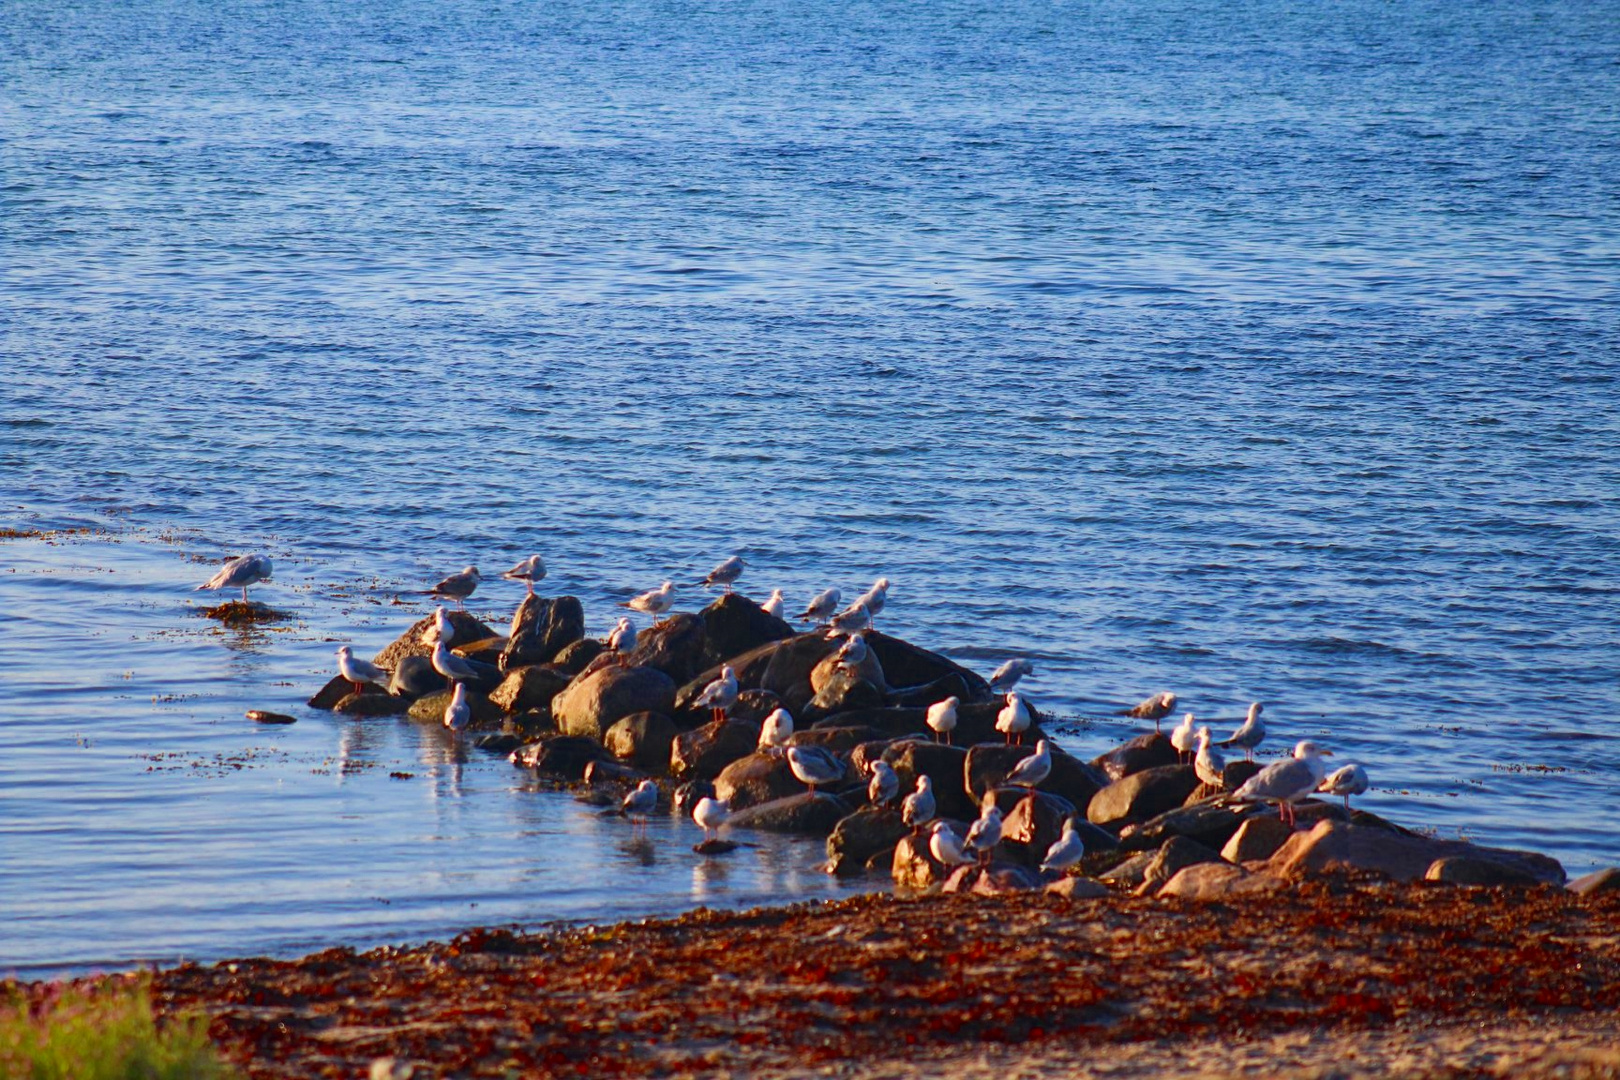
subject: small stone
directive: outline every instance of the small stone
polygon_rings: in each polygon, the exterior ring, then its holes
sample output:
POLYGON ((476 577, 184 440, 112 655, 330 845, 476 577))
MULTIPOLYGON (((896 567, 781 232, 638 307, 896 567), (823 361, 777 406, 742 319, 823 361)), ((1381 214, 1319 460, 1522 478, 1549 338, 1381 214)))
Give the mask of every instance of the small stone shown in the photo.
POLYGON ((257 723, 275 725, 286 725, 296 723, 296 718, 290 715, 262 710, 248 710, 245 715, 247 719, 257 723))
POLYGON ((1111 895, 1111 891, 1100 882, 1086 877, 1071 876, 1046 884, 1044 892, 1073 900, 1102 898, 1111 895))
POLYGON ((333 711, 351 716, 363 718, 372 718, 404 715, 409 711, 411 704, 403 699, 380 693, 367 693, 355 694, 351 693, 337 703, 333 711))

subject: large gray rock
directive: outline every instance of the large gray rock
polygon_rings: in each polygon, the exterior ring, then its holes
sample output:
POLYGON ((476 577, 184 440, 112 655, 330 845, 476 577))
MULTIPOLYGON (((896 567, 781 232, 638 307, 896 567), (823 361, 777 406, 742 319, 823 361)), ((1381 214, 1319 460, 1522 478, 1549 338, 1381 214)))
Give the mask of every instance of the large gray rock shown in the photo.
POLYGON ((1211 801, 1174 808, 1139 824, 1127 825, 1120 832, 1120 846, 1127 850, 1144 850, 1155 849, 1174 836, 1189 837, 1210 848, 1220 850, 1243 825, 1245 812, 1243 808, 1221 806, 1211 801))
POLYGON ((1198 782, 1191 766, 1172 765, 1153 768, 1131 774, 1110 784, 1094 795, 1087 810, 1088 819, 1093 823, 1108 828, 1121 828, 1125 825, 1145 821, 1183 804, 1198 782))
POLYGON ((732 814, 729 822, 733 828, 827 836, 831 833, 841 819, 849 814, 851 809, 848 804, 836 796, 824 793, 807 792, 747 808, 732 814))
POLYGON ((754 752, 759 736, 759 727, 738 721, 721 720, 678 734, 673 741, 669 766, 671 774, 679 780, 716 779, 727 765, 754 752))
POLYGON ((722 769, 714 783, 717 798, 728 801, 733 811, 798 794, 804 790, 804 785, 794 777, 783 754, 756 751, 731 762, 722 769))
POLYGON ((1179 764, 1179 756, 1166 735, 1159 733, 1147 733, 1136 737, 1092 760, 1092 765, 1099 768, 1112 782, 1149 769, 1179 764))
MULTIPOLYGON (((410 704, 407 714, 411 720, 421 723, 442 724, 445 711, 453 696, 452 690, 442 690, 425 696, 410 704)), ((466 694, 474 728, 499 727, 503 719, 503 712, 491 703, 484 694, 469 688, 466 694)))
POLYGON ((401 658, 393 671, 389 687, 390 694, 413 701, 427 694, 447 688, 447 681, 433 667, 430 656, 414 655, 401 658))
POLYGON ((910 831, 903 822, 898 809, 867 806, 840 820, 827 840, 828 869, 836 875, 845 876, 862 872, 869 859, 881 852, 893 849, 910 831))
POLYGON ((534 665, 509 670, 504 680, 489 696, 491 702, 508 713, 517 713, 537 709, 550 710, 553 698, 570 684, 570 677, 552 668, 534 665))
POLYGON ((386 694, 373 693, 351 694, 339 701, 334 708, 336 712, 359 718, 374 718, 405 715, 411 706, 409 701, 386 694))
POLYGON ((524 746, 513 752, 510 759, 517 765, 534 769, 538 772, 572 781, 582 779, 589 764, 600 761, 612 762, 612 755, 597 741, 588 737, 560 735, 546 738, 538 742, 524 746))
MULTIPOLYGON (((1017 764, 1035 752, 1032 743, 1022 747, 991 743, 981 743, 970 748, 966 759, 964 778, 968 792, 975 799, 981 799, 985 791, 1002 783, 1017 764)), ((1069 755, 1056 746, 1051 748, 1052 768, 1047 778, 1038 788, 1062 796, 1084 813, 1094 795, 1108 784, 1106 777, 1096 768, 1069 755)))
POLYGON ((1421 879, 1435 861, 1453 855, 1489 861, 1520 871, 1538 882, 1562 885, 1566 876, 1558 861, 1538 853, 1496 848, 1402 833, 1324 818, 1308 831, 1295 833, 1267 863, 1268 871, 1279 876, 1295 878, 1329 870, 1356 869, 1375 871, 1402 882, 1421 879))
POLYGON ((844 669, 839 669, 830 674, 822 686, 800 712, 804 720, 812 723, 857 710, 882 707, 883 699, 881 691, 869 682, 844 669))
POLYGON ((876 655, 889 685, 898 688, 919 687, 954 675, 959 677, 967 692, 958 696, 966 703, 989 701, 993 695, 987 682, 975 673, 939 654, 923 649, 901 639, 873 630, 863 635, 869 647, 876 655))
POLYGON ((883 707, 883 693, 886 688, 884 674, 875 654, 869 649, 861 663, 852 668, 840 662, 836 653, 831 653, 821 659, 810 672, 811 689, 819 696, 836 679, 842 679, 845 684, 859 680, 870 684, 877 693, 875 703, 861 707, 883 707))
POLYGON ((617 758, 641 770, 663 772, 669 767, 673 742, 679 732, 671 718, 659 713, 643 711, 631 714, 614 722, 604 735, 603 745, 617 758))
POLYGON ((769 615, 757 604, 737 592, 721 596, 701 612, 707 635, 705 655, 706 666, 714 667, 772 642, 795 636, 795 629, 782 619, 769 615))
POLYGON ((652 712, 668 715, 673 707, 675 684, 665 673, 653 668, 610 665, 582 675, 552 699, 552 712, 558 730, 564 734, 588 737, 601 740, 609 728, 620 719, 641 712, 652 712))
MULTIPOLYGON (((707 639, 703 618, 697 614, 679 613, 668 617, 658 624, 641 631, 634 649, 627 658, 630 665, 660 670, 678 686, 691 680, 706 667, 704 656, 707 639)), ((669 712, 674 708, 673 691, 672 700, 664 711, 669 712)))
POLYGON ((884 752, 883 759, 896 771, 902 793, 913 791, 917 775, 927 775, 930 779, 935 797, 938 817, 970 820, 978 815, 978 806, 964 788, 963 780, 968 752, 965 748, 916 741, 895 742, 884 752))
MULTIPOLYGON (((434 624, 434 617, 430 615, 419 620, 393 642, 373 657, 372 662, 392 671, 405 656, 429 656, 433 648, 421 642, 421 636, 434 624)), ((446 645, 453 649, 471 642, 496 636, 496 631, 466 612, 457 610, 446 610, 453 628, 452 636, 446 645)))
POLYGON ((580 601, 571 595, 548 599, 531 593, 525 597, 514 614, 508 642, 501 656, 500 665, 507 670, 519 667, 552 662, 565 647, 584 638, 584 613, 580 601))

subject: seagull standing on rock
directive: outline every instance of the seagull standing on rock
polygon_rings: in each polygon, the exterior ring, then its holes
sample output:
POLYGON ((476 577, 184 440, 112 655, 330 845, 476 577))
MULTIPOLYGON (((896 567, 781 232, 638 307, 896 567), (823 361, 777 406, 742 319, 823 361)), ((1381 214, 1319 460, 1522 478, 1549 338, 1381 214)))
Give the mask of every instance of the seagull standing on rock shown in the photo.
POLYGON ((916 779, 914 791, 906 796, 902 804, 902 819, 904 824, 914 830, 928 823, 934 818, 937 808, 930 777, 925 774, 919 774, 916 779))
POLYGON ((980 817, 971 825, 965 841, 965 847, 973 851, 982 865, 989 862, 994 849, 1001 841, 1003 830, 1003 820, 993 792, 988 792, 985 796, 980 817))
POLYGON ((891 583, 886 577, 879 577, 868 590, 859 597, 856 603, 867 611, 870 624, 875 626, 875 617, 883 610, 886 605, 887 592, 891 583))
POLYGON ((389 680, 388 672, 374 664, 354 656, 350 646, 342 645, 336 651, 340 675, 354 686, 354 694, 363 693, 363 684, 370 683, 385 687, 389 680))
POLYGON ((947 822, 940 820, 933 823, 929 844, 929 849, 934 859, 947 868, 968 865, 974 861, 973 857, 966 853, 963 840, 947 822))
POLYGON ((825 622, 833 615, 841 598, 841 591, 836 588, 830 588, 814 596, 805 609, 797 618, 801 621, 825 622))
POLYGON ((794 776, 809 787, 813 794, 819 785, 835 783, 843 779, 845 774, 844 762, 834 754, 824 748, 812 746, 790 746, 786 752, 787 760, 794 776))
POLYGON ((989 680, 992 690, 999 694, 1004 694, 1012 690, 1021 679, 1035 674, 1031 660, 1020 658, 1014 658, 1008 660, 996 669, 989 680))
POLYGON ((1264 708, 1260 702, 1254 702, 1249 708, 1245 721, 1231 737, 1218 745, 1225 746, 1238 746, 1246 751, 1246 760, 1253 762, 1253 751, 1260 746, 1266 736, 1266 727, 1259 717, 1264 708))
POLYGON ((630 617, 620 617, 613 630, 609 633, 606 644, 609 650, 621 653, 627 653, 634 650, 637 634, 630 617))
POLYGON ((654 617, 654 624, 658 623, 661 616, 672 607, 675 588, 673 581, 665 581, 658 589, 647 591, 619 605, 654 617))
POLYGON ((1312 740, 1298 742, 1291 758, 1268 765, 1238 788, 1230 797, 1229 802, 1272 802, 1278 805, 1280 817, 1292 827, 1295 823, 1294 804, 1314 793, 1325 779, 1326 767, 1320 758, 1333 755, 1331 751, 1321 751, 1312 740))
POLYGON ((697 584, 706 587, 722 585, 728 595, 733 591, 732 586, 741 575, 746 567, 745 561, 740 556, 732 556, 722 562, 697 584))
POLYGON ((777 708, 767 715, 763 721, 757 747, 759 751, 774 753, 779 753, 787 744, 789 737, 793 734, 794 726, 792 717, 785 709, 777 708))
POLYGON ((882 760, 878 760, 871 763, 871 778, 868 788, 868 799, 873 806, 882 807, 890 803, 898 793, 899 787, 898 777, 890 765, 882 760))
POLYGON ((1062 871, 1079 863, 1085 854, 1084 842, 1077 832, 1076 821, 1073 815, 1065 818, 1062 834, 1048 849, 1040 866, 1041 871, 1062 871))
POLYGON ((1024 758, 1013 768, 1004 781, 1006 785, 1033 789, 1046 780, 1051 771, 1052 761, 1049 742, 1045 739, 1039 739, 1033 754, 1024 758))
POLYGON ((1156 733, 1160 733, 1160 721, 1172 712, 1176 703, 1176 695, 1168 692, 1162 692, 1143 701, 1125 713, 1129 717, 1154 720, 1156 733))
POLYGON ((1194 761, 1195 774, 1201 782, 1215 788, 1225 788, 1224 773, 1226 763, 1224 757, 1210 745, 1211 736, 1208 726, 1199 727, 1196 737, 1197 752, 1194 761))
POLYGON ((856 669, 866 660, 869 653, 869 648, 861 634, 857 633, 849 637, 840 648, 836 655, 840 666, 850 669, 856 669))
POLYGON ((951 742, 951 734, 957 725, 960 701, 958 697, 952 696, 928 706, 926 717, 927 726, 936 733, 936 741, 942 741, 949 746, 951 742))
POLYGON ((469 727, 472 717, 471 709, 467 700, 465 683, 455 683, 451 700, 447 706, 443 715, 444 726, 457 734, 469 727))
POLYGON ((1196 737, 1194 728, 1195 718, 1193 713, 1187 712, 1180 724, 1173 729, 1169 737, 1171 744, 1178 754, 1178 762, 1185 762, 1188 755, 1194 751, 1196 742, 1196 737))
POLYGON ((502 574, 502 579, 523 581, 526 585, 528 594, 533 595, 535 584, 546 578, 547 570, 541 556, 535 553, 502 574))
POLYGON ((761 610, 768 615, 778 619, 783 619, 785 607, 781 589, 774 589, 765 603, 761 605, 761 610))
POLYGON ((455 630, 454 625, 446 609, 442 607, 436 607, 433 617, 433 621, 422 633, 418 638, 421 643, 430 646, 437 642, 442 641, 448 645, 454 638, 455 630))
POLYGON ((441 599, 454 599, 459 610, 463 608, 465 600, 471 596, 481 582, 481 576, 476 566, 468 566, 458 573, 450 575, 427 591, 428 595, 441 599))
POLYGON ((435 643, 431 657, 432 666, 440 675, 453 682, 458 683, 478 678, 481 670, 470 661, 450 651, 443 640, 435 643))
POLYGON ((711 709, 711 719, 716 722, 723 720, 737 701, 740 693, 739 686, 734 669, 729 664, 723 665, 719 677, 708 683, 693 704, 697 708, 707 707, 711 709))
POLYGON ((853 635, 870 628, 870 613, 862 601, 858 600, 848 608, 828 619, 829 633, 834 636, 841 634, 853 635))
POLYGON ((1015 692, 1009 692, 1006 696, 1006 705, 999 711, 994 727, 1006 736, 1007 745, 1012 745, 1015 737, 1020 746, 1023 733, 1031 726, 1032 716, 1026 701, 1023 696, 1015 692))
POLYGON ((706 796, 696 803, 693 812, 693 821, 704 830, 705 842, 718 839, 720 829, 727 823, 730 817, 729 801, 706 796))
POLYGON ((1348 763, 1323 779, 1318 790, 1330 794, 1343 796, 1346 818, 1350 818, 1350 796, 1364 794, 1369 788, 1369 780, 1364 768, 1358 763, 1348 763))
POLYGON ((241 587, 244 604, 248 603, 248 586, 271 580, 273 565, 267 556, 256 552, 226 559, 221 568, 205 583, 196 587, 195 591, 241 587))

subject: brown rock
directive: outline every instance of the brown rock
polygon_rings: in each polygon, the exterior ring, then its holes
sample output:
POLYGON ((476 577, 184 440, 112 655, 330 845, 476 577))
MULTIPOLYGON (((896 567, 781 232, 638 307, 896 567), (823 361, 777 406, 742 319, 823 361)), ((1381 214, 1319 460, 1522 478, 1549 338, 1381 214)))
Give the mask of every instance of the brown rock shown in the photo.
MULTIPOLYGON (((330 711, 346 698, 354 694, 354 685, 340 675, 333 677, 306 702, 310 708, 330 711)), ((386 692, 371 684, 362 684, 362 693, 382 695, 386 692)))
POLYGON ((677 735, 673 741, 669 766, 671 772, 678 780, 715 779, 728 765, 754 752, 760 732, 757 727, 737 721, 721 720, 677 735))
POLYGON ((700 613, 706 629, 707 641, 705 659, 706 665, 715 666, 768 644, 795 636, 795 629, 782 619, 769 615, 757 604, 737 592, 720 596, 700 613))
POLYGON ((794 777, 783 754, 756 751, 729 763, 720 771, 714 782, 717 798, 728 801, 733 811, 769 802, 802 792, 805 786, 794 777))
POLYGON ((858 746, 880 736, 873 729, 862 727, 827 727, 796 730, 788 739, 788 746, 811 746, 820 747, 839 754, 848 754, 858 746))
POLYGON ((1139 887, 1144 881, 1148 868, 1158 856, 1157 850, 1140 853, 1122 861, 1101 874, 1101 879, 1105 882, 1131 888, 1139 887))
MULTIPOLYGON (((447 689, 427 695, 410 704, 407 714, 411 720, 421 723, 442 724, 445 712, 454 693, 447 689)), ((502 711, 491 703, 486 696, 469 687, 466 695, 474 727, 500 727, 503 717, 502 711)))
POLYGON ((1497 862, 1465 856, 1448 856, 1437 859, 1429 866, 1424 875, 1424 880, 1467 886, 1525 886, 1537 884, 1536 880, 1523 870, 1497 862))
POLYGON ((1448 841, 1324 819, 1307 832, 1296 832, 1268 862, 1268 871, 1282 877, 1299 877, 1332 869, 1359 869, 1379 872, 1401 882, 1421 879, 1435 860, 1450 856, 1461 856, 1492 861, 1521 871, 1538 882, 1563 885, 1564 875, 1561 865, 1549 857, 1535 853, 1485 847, 1460 841, 1448 841))
POLYGON ((803 718, 811 723, 852 711, 881 707, 883 703, 882 692, 870 683, 843 669, 839 669, 830 675, 827 681, 796 716, 802 714, 803 718))
POLYGON ((1070 876, 1049 883, 1044 887, 1047 893, 1073 900, 1104 898, 1111 895, 1111 891, 1100 882, 1086 877, 1070 876))
MULTIPOLYGON (((728 714, 730 719, 753 725, 757 728, 762 726, 764 718, 777 708, 781 707, 781 700, 774 694, 766 690, 752 689, 741 691, 737 701, 728 714)), ((698 722, 706 722, 709 717, 705 716, 698 722)))
POLYGON ((564 596, 548 599, 529 593, 519 605, 512 620, 509 637, 500 661, 502 667, 508 669, 551 662, 568 646, 584 637, 584 613, 580 601, 576 597, 564 596))
POLYGON ((938 816, 947 819, 970 820, 978 815, 978 806, 964 788, 963 781, 968 750, 964 748, 927 742, 906 740, 894 743, 884 752, 883 758, 896 772, 902 793, 913 791, 917 775, 929 775, 935 796, 938 816))
POLYGON ((812 669, 810 675, 811 688, 819 696, 836 678, 843 677, 846 681, 859 680, 868 683, 880 692, 876 704, 869 707, 882 707, 882 692, 887 689, 883 671, 874 652, 869 649, 866 658, 853 669, 847 668, 838 660, 836 651, 824 656, 812 669))
POLYGON ((1181 806, 1198 782, 1191 766, 1171 765, 1152 768, 1132 773, 1110 784, 1095 794, 1088 807, 1087 816, 1092 823, 1106 827, 1122 827, 1126 824, 1145 821, 1167 811, 1181 806))
POLYGON ((1136 737, 1094 759, 1091 764, 1099 769, 1113 782, 1148 769, 1180 764, 1178 754, 1166 736, 1160 733, 1147 733, 1136 737))
POLYGON ((611 761, 611 755, 598 741, 586 737, 561 735, 547 738, 520 748, 512 753, 511 760, 515 764, 569 780, 580 780, 591 763, 599 761, 611 761))
POLYGON ((631 714, 614 722, 604 735, 602 744, 617 758, 639 769, 660 772, 667 770, 670 764, 672 745, 678 733, 674 722, 663 714, 644 711, 631 714))
POLYGON ((1266 874, 1252 874, 1241 867, 1222 862, 1206 862, 1188 866, 1176 873, 1157 892, 1158 897, 1177 897, 1193 900, 1211 901, 1274 891, 1283 887, 1283 881, 1266 874))
POLYGON ((623 667, 614 665, 601 668, 589 674, 583 674, 552 699, 552 710, 557 729, 564 734, 584 736, 600 740, 615 721, 639 712, 652 712, 668 715, 673 705, 675 685, 664 672, 648 667, 623 667))
POLYGON ((384 694, 372 693, 355 694, 351 693, 339 701, 334 708, 336 712, 359 718, 373 718, 405 715, 410 710, 410 703, 403 699, 384 694))
MULTIPOLYGON (((678 686, 691 680, 706 667, 704 653, 707 639, 703 618, 697 614, 681 613, 667 617, 660 623, 640 632, 635 648, 626 660, 631 666, 655 669, 663 673, 678 686)), ((670 703, 661 711, 670 712, 674 705, 674 691, 672 687, 670 703)))
POLYGON ((1173 836, 1186 836, 1217 851, 1235 834, 1243 820, 1243 810, 1206 802, 1171 809, 1145 822, 1124 827, 1119 834, 1119 845, 1128 850, 1143 850, 1156 849, 1173 836))
POLYGON ((1590 896, 1620 891, 1620 869, 1611 867, 1595 871, 1576 880, 1568 886, 1571 890, 1582 896, 1590 896))
POLYGON ((916 687, 935 682, 953 675, 961 679, 968 692, 957 695, 966 703, 988 701, 993 696, 987 683, 980 676, 943 656, 872 629, 862 635, 881 666, 888 684, 895 687, 916 687))
POLYGON ((845 876, 864 870, 866 862, 877 853, 896 848, 900 840, 911 832, 903 822, 897 809, 866 806, 840 820, 827 840, 828 869, 836 875, 845 876))
POLYGON ((1186 837, 1176 836, 1170 839, 1155 853, 1155 857, 1145 868, 1139 893, 1150 896, 1180 871, 1192 865, 1221 861, 1220 855, 1213 850, 1186 837))
MULTIPOLYGON (((429 656, 432 651, 431 646, 422 643, 419 638, 433 625, 434 617, 430 615, 417 621, 403 634, 374 657, 372 662, 386 669, 394 669, 400 660, 407 656, 429 656)), ((452 624, 452 636, 446 644, 452 649, 466 643, 495 636, 496 632, 487 625, 464 611, 448 610, 447 614, 452 624)))
MULTIPOLYGON (((984 792, 1002 783, 1017 764, 1034 753, 1034 743, 1027 740, 1028 745, 1011 747, 993 743, 982 743, 969 748, 964 767, 964 778, 967 791, 976 800, 982 799, 984 792)), ((1094 767, 1071 756, 1056 746, 1051 746, 1052 767, 1049 775, 1037 788, 1066 798, 1083 815, 1095 794, 1108 784, 1106 777, 1094 767)))
POLYGON ((1072 803, 1048 792, 1018 788, 996 788, 997 803, 1003 814, 1003 840, 997 850, 1010 860, 1029 866, 1038 866, 1052 844, 1061 837, 1064 820, 1077 812, 1072 803))
POLYGON ((1268 813, 1243 820, 1238 829, 1221 850, 1221 856, 1233 864, 1269 860, 1293 834, 1293 830, 1277 817, 1268 813))
POLYGON ((550 710, 553 697, 569 686, 569 677, 550 667, 527 666, 509 670, 504 680, 489 696, 490 701, 505 712, 517 713, 535 709, 550 710))
POLYGON ((824 633, 813 632, 773 643, 767 664, 760 674, 760 688, 769 690, 781 697, 785 708, 798 717, 816 693, 810 682, 810 673, 821 660, 841 646, 843 639, 830 639, 824 633))
POLYGON ((454 647, 451 651, 464 658, 498 667, 508 640, 499 636, 493 636, 454 647))
MULTIPOLYGON (((946 876, 944 867, 933 858, 929 848, 928 833, 922 832, 904 836, 897 844, 892 859, 892 879, 897 888, 904 890, 924 891, 942 884, 946 876)), ((965 834, 966 826, 962 826, 961 833, 965 834)))
POLYGON ((591 638, 581 638, 561 648, 555 655, 552 664, 571 675, 577 675, 594 660, 605 651, 606 647, 601 641, 591 638))
POLYGON ((830 794, 805 791, 797 795, 746 808, 733 814, 729 824, 734 828, 748 828, 766 831, 826 836, 831 834, 839 821, 850 813, 850 806, 838 797, 830 794))

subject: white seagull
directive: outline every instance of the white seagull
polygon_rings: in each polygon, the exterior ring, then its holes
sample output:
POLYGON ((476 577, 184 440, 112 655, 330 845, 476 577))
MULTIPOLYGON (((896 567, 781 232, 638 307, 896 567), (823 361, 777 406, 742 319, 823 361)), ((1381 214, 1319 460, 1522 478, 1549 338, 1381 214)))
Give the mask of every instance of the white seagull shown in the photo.
POLYGON ((1184 715, 1182 721, 1172 731, 1169 737, 1172 745, 1178 754, 1178 762, 1184 762, 1189 754, 1193 752, 1195 748, 1196 738, 1194 725, 1195 718, 1193 713, 1189 712, 1184 715))
POLYGON ((1168 692, 1161 692, 1143 701, 1124 714, 1130 717, 1153 720, 1155 724, 1155 733, 1160 732, 1160 721, 1172 712, 1176 703, 1176 695, 1168 692))
POLYGON ((615 626, 608 636, 606 644, 608 649, 621 653, 627 653, 634 650, 637 634, 630 617, 620 617, 615 626))
POLYGON ((703 579, 695 584, 707 587, 723 585, 727 594, 731 593, 733 584, 742 574, 747 564, 741 557, 732 556, 720 563, 703 579))
POLYGON ((1045 739, 1039 739, 1033 754, 1024 758, 1013 768, 1004 781, 1005 785, 1029 788, 1036 787, 1047 779, 1051 771, 1052 761, 1049 742, 1045 739))
POLYGON ((1247 760, 1253 761, 1253 751, 1260 746, 1266 736, 1266 727, 1259 717, 1263 709, 1262 703, 1256 702, 1249 707, 1245 721, 1231 737, 1218 745, 1225 746, 1237 746, 1245 750, 1247 760))
POLYGON ((643 779, 636 788, 626 795, 621 804, 621 812, 635 821, 644 822, 647 816, 655 810, 659 795, 659 789, 651 779, 643 779))
POLYGON ((993 672, 989 681, 993 691, 999 694, 1004 694, 1012 690, 1021 679, 1034 674, 1033 662, 1024 658, 1014 658, 1006 661, 993 672))
POLYGON ((852 669, 857 668, 867 659, 869 648, 863 636, 858 633, 849 637, 839 649, 836 655, 840 665, 852 669))
POLYGON ((830 588, 814 596, 805 609, 797 618, 801 621, 814 621, 823 622, 830 618, 837 608, 842 593, 836 588, 830 588))
POLYGON ((196 587, 195 591, 241 587, 243 594, 243 602, 248 603, 248 586, 271 580, 273 565, 267 556, 256 552, 224 560, 222 568, 205 583, 196 587))
POLYGON ((1033 719, 1025 698, 1016 692, 1009 692, 1006 696, 1006 705, 999 711, 994 727, 1006 736, 1008 746, 1013 743, 1015 736, 1020 746, 1023 734, 1030 726, 1033 719))
POLYGON ((878 760, 871 763, 871 778, 868 788, 868 796, 870 804, 880 807, 890 803, 898 793, 899 787, 898 777, 890 765, 882 760, 878 760))
POLYGON ((1195 773, 1200 781, 1212 787, 1224 788, 1224 771, 1226 763, 1224 757, 1210 745, 1211 736, 1208 726, 1199 727, 1196 737, 1197 752, 1194 761, 1195 773))
POLYGON ((936 733, 936 741, 942 741, 948 745, 951 741, 951 732, 957 727, 959 699, 956 695, 928 706, 926 717, 927 726, 936 733))
POLYGON ((1333 755, 1331 751, 1321 751, 1313 741, 1305 740, 1296 745, 1292 758, 1270 764, 1238 788, 1229 799, 1233 802, 1273 802, 1278 805, 1280 816, 1292 826, 1295 821, 1293 805, 1315 792, 1324 779, 1326 767, 1320 758, 1333 755))
POLYGON ((383 669, 365 660, 355 657, 350 646, 342 645, 336 651, 340 675, 354 686, 354 692, 358 694, 363 692, 363 684, 370 683, 386 687, 389 681, 389 674, 383 669))
POLYGON ((693 810, 693 820, 705 832, 705 842, 718 838, 719 831, 728 822, 730 815, 729 801, 705 796, 698 801, 693 810))
POLYGON ((546 578, 547 570, 542 558, 538 553, 520 562, 509 570, 502 573, 502 579, 525 581, 528 594, 533 594, 535 584, 546 578))
POLYGON ((654 617, 655 625, 660 617, 672 607, 675 587, 672 581, 665 581, 658 589, 647 591, 619 605, 654 617))
POLYGON ((739 698, 739 685, 734 669, 728 664, 722 666, 720 676, 708 683, 692 705, 697 708, 707 707, 711 709, 711 718, 715 721, 723 720, 739 698))
POLYGON ((994 794, 986 793, 981 814, 970 828, 965 841, 965 846, 975 852, 981 863, 986 863, 990 860, 994 847, 1001 841, 1003 829, 1002 815, 996 804, 994 794))
POLYGON ((441 599, 454 599, 459 609, 465 600, 472 595, 480 583, 481 577, 476 566, 468 566, 458 573, 449 575, 427 591, 428 595, 441 599))
POLYGON ((480 671, 471 662, 460 656, 451 652, 443 641, 439 641, 434 644, 431 660, 434 669, 443 677, 457 683, 479 677, 480 671))
POLYGON ((946 821, 940 820, 933 823, 929 846, 933 858, 947 868, 971 864, 975 860, 965 852, 963 840, 946 821))
POLYGON ((833 635, 843 634, 853 635, 870 628, 871 622, 869 609, 858 600, 848 608, 834 615, 828 620, 829 632, 833 635))
POLYGON ((761 605, 761 610, 771 616, 779 619, 783 618, 785 607, 781 589, 774 589, 765 603, 761 605))
POLYGON ((1040 866, 1041 871, 1062 871, 1079 863, 1085 854, 1084 842, 1077 832, 1075 818, 1071 816, 1065 819, 1062 834, 1048 849, 1040 866))
POLYGON ((1325 777, 1319 786, 1319 790, 1325 793, 1343 796, 1347 820, 1350 815, 1349 796, 1364 794, 1369 788, 1369 780, 1363 767, 1358 763, 1348 763, 1325 777))
POLYGON ((810 787, 814 793, 819 785, 841 781, 846 773, 843 761, 834 754, 824 748, 812 746, 792 746, 787 749, 786 754, 790 769, 795 777, 810 787))
POLYGON ((785 746, 794 729, 793 718, 785 709, 777 708, 767 715, 763 721, 757 746, 758 750, 768 752, 778 751, 785 746))
POLYGON ((902 804, 902 819, 905 825, 914 829, 926 824, 934 818, 937 808, 930 777, 925 774, 919 774, 916 779, 914 791, 906 796, 902 804))
POLYGON ((419 640, 422 644, 431 645, 439 641, 444 641, 447 645, 453 640, 455 631, 453 623, 446 609, 441 606, 436 608, 433 617, 433 621, 420 635, 419 640))
POLYGON ((454 732, 461 732, 469 726, 472 718, 471 709, 466 697, 465 684, 457 683, 454 688, 451 700, 444 711, 443 718, 444 726, 454 732))
POLYGON ((866 609, 871 624, 875 626, 875 617, 883 610, 886 605, 887 592, 891 584, 888 578, 879 577, 868 590, 859 597, 856 603, 866 609))

